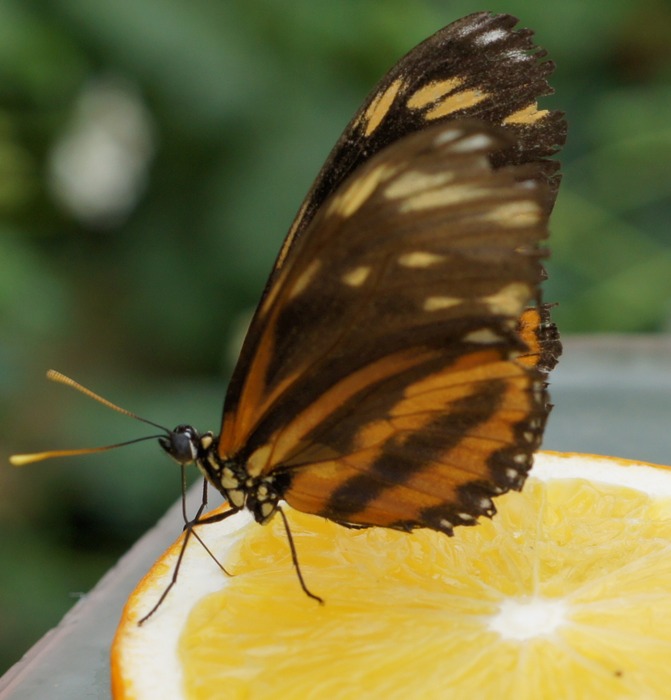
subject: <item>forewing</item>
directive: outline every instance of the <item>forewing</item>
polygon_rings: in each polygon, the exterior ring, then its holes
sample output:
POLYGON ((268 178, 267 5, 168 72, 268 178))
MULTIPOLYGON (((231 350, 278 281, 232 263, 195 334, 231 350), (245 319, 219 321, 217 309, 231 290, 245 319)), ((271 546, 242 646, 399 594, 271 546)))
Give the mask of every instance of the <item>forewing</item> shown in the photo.
POLYGON ((449 531, 452 525, 493 511, 490 496, 521 485, 542 432, 547 404, 541 373, 517 359, 529 350, 518 333, 518 319, 543 278, 538 243, 547 236, 546 193, 534 165, 492 169, 489 159, 508 142, 500 130, 470 121, 425 129, 389 147, 356 172, 319 210, 257 311, 228 391, 219 449, 221 459, 233 458, 246 465, 251 475, 272 474, 283 481, 286 500, 296 508, 345 522, 400 527, 426 526, 449 531))
POLYGON ((371 92, 334 147, 298 212, 276 262, 276 270, 282 267, 295 238, 301 235, 323 203, 349 175, 384 148, 407 135, 432 125, 460 118, 477 118, 492 124, 504 126, 514 138, 516 145, 493 158, 496 165, 538 162, 536 176, 548 181, 548 206, 552 207, 559 182, 558 162, 545 160, 560 148, 566 137, 566 125, 563 113, 539 108, 538 99, 553 92, 546 79, 554 69, 554 63, 545 60, 546 52, 533 44, 531 29, 514 29, 518 20, 512 16, 477 12, 450 24, 414 48, 395 65, 371 92))

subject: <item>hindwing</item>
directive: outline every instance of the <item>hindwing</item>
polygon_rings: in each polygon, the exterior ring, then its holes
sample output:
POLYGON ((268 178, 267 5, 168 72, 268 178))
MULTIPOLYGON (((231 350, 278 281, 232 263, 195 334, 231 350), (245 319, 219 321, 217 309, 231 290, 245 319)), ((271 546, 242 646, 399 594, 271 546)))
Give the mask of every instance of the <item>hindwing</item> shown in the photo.
POLYGON ((358 169, 319 208, 270 287, 255 315, 227 395, 218 457, 244 464, 251 477, 271 474, 282 481, 283 496, 293 507, 344 522, 405 528, 424 526, 450 531, 452 526, 493 511, 490 496, 521 485, 541 436, 548 408, 541 371, 517 359, 529 350, 517 327, 525 306, 536 297, 543 274, 539 244, 547 235, 547 189, 537 164, 493 168, 492 162, 511 142, 504 131, 481 122, 457 121, 424 129, 389 146, 358 169))

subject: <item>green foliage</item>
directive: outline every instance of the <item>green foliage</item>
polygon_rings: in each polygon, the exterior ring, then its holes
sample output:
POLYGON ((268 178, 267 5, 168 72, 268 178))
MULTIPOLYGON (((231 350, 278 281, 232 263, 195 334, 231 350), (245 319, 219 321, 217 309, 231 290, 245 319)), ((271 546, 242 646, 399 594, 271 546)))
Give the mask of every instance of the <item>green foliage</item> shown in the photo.
MULTIPOLYGON (((6 0, 0 4, 0 412, 3 458, 11 452, 107 443, 143 434, 143 429, 43 380, 44 369, 55 366, 143 415, 170 426, 184 421, 215 430, 238 331, 255 303, 293 215, 332 144, 374 82, 410 47, 446 23, 483 7, 471 0, 349 0, 337 3, 267 0, 6 0), (132 178, 108 183, 106 208, 93 198, 85 207, 68 200, 66 171, 79 169, 79 187, 93 187, 116 162, 132 178), (97 161, 76 148, 87 138, 99 146, 97 161), (111 132, 125 144, 125 151, 104 150, 111 132)), ((565 177, 554 220, 548 298, 561 302, 556 314, 563 333, 668 331, 671 314, 671 239, 667 231, 671 205, 671 11, 663 0, 611 1, 606 12, 599 3, 495 1, 489 9, 517 14, 559 65, 552 81, 558 92, 546 103, 567 110, 571 134, 563 157, 565 177)), ((0 468, 0 570, 0 620, 0 667, 11 662, 73 603, 66 591, 85 590, 178 494, 178 476, 150 444, 107 456, 32 466, 19 472, 0 468)))

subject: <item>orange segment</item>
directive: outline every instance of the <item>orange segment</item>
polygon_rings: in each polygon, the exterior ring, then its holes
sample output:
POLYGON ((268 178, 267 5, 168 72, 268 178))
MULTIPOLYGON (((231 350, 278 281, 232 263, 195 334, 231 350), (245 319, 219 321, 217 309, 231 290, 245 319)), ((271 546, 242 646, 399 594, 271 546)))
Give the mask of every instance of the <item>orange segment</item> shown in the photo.
POLYGON ((226 579, 197 544, 190 548, 177 585, 162 608, 140 629, 134 622, 151 608, 170 574, 176 552, 174 547, 158 562, 130 599, 112 650, 115 698, 358 698, 567 698, 666 698, 671 679, 671 470, 591 455, 540 454, 524 492, 507 494, 497 500, 498 515, 474 528, 459 528, 453 538, 421 529, 410 535, 380 528, 352 531, 320 518, 288 511, 303 573, 309 586, 327 602, 322 607, 306 597, 299 587, 279 517, 266 526, 229 521, 204 527, 199 531, 234 576, 226 579))

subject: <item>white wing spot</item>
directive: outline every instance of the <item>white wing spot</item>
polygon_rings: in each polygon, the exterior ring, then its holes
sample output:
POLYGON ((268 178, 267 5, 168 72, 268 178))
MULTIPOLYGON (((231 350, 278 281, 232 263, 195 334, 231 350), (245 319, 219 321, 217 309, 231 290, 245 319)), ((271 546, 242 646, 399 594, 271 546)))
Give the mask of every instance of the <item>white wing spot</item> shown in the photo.
POLYGON ((399 256, 398 261, 399 265, 410 268, 426 268, 445 261, 446 260, 446 256, 425 251, 413 251, 399 256))
POLYGON ((445 309, 459 305, 464 301, 460 298, 441 296, 435 296, 433 297, 428 297, 424 300, 423 307, 424 311, 435 311, 445 309))
POLYGON ((491 295, 482 297, 482 302, 486 304, 490 311, 495 314, 518 316, 521 312, 525 304, 531 295, 529 287, 523 283, 513 282, 491 295))
POLYGON ((229 501, 234 507, 239 508, 243 508, 245 501, 245 497, 243 491, 238 489, 227 490, 227 496, 229 501))
POLYGON ((224 468, 220 476, 220 483, 226 490, 235 489, 240 485, 240 481, 234 476, 232 471, 228 468, 224 468))
POLYGON ((454 77, 440 81, 433 81, 425 84, 416 90, 413 94, 409 96, 406 102, 407 107, 412 110, 424 109, 444 99, 462 85, 464 81, 461 77, 454 77))
POLYGON ((490 136, 483 133, 479 133, 468 137, 466 137, 454 145, 452 149, 454 152, 461 153, 467 153, 473 151, 481 151, 490 148, 494 145, 494 141, 490 136))
POLYGON ((480 344, 492 344, 500 342, 501 340, 500 336, 490 329, 479 329, 481 330, 474 331, 464 336, 463 339, 466 342, 470 342, 480 344))
POLYGON ((449 185, 444 187, 421 192, 408 198, 401 202, 399 209, 401 213, 415 212, 440 207, 446 207, 457 204, 461 204, 465 202, 485 198, 490 194, 489 190, 477 185, 449 185))
POLYGON ((272 503, 267 502, 261 504, 261 513, 264 518, 267 518, 273 514, 276 508, 276 506, 272 503))
POLYGON ((539 223, 541 216, 541 210, 537 202, 530 200, 521 200, 514 202, 510 202, 491 209, 483 219, 493 221, 506 228, 519 228, 533 226, 539 223))
POLYGON ((371 268, 368 266, 360 266, 345 273, 341 278, 342 282, 347 285, 353 287, 359 287, 365 282, 371 272, 371 268))
POLYGON ((510 49, 512 50, 507 51, 503 54, 511 61, 518 61, 522 62, 531 60, 530 56, 524 53, 523 51, 515 49, 510 49))
POLYGON ((300 275, 290 291, 289 298, 292 299, 303 293, 312 281, 320 269, 321 267, 321 259, 316 259, 312 261, 300 275))
POLYGON ((507 32, 501 29, 496 29, 485 32, 474 39, 474 44, 482 46, 493 43, 502 39, 507 36, 507 32))
POLYGON ((403 174, 393 181, 384 191, 384 196, 389 199, 398 199, 405 198, 424 191, 436 188, 449 182, 454 179, 454 173, 446 171, 438 173, 429 174, 418 171, 410 171, 403 174))
POLYGON ((470 89, 464 89, 445 96, 434 104, 431 108, 427 109, 424 115, 426 120, 430 121, 442 118, 450 115, 458 111, 471 108, 490 97, 490 93, 485 92, 477 87, 470 89))
POLYGON ((403 80, 399 78, 392 83, 382 92, 375 96, 363 115, 363 119, 365 123, 364 130, 366 136, 370 136, 378 127, 389 111, 398 93, 403 85, 403 80))
POLYGON ((465 37, 479 30, 490 18, 485 17, 485 18, 467 24, 460 28, 458 32, 458 36, 465 37))
POLYGON ((396 169, 388 164, 384 164, 375 168, 363 176, 355 177, 348 187, 333 198, 327 210, 327 214, 338 214, 344 217, 349 217, 361 207, 375 191, 379 184, 393 175, 396 169))
POLYGON ((271 444, 265 444, 254 451, 247 461, 246 466, 249 475, 253 477, 259 476, 267 466, 271 457, 274 446, 271 444))
POLYGON ((532 103, 512 113, 505 118, 502 123, 503 125, 516 124, 532 124, 542 119, 549 114, 549 110, 539 110, 536 103, 532 103))
POLYGON ((406 105, 409 110, 423 110, 425 120, 431 121, 447 116, 457 111, 471 108, 491 96, 479 88, 464 88, 464 79, 460 77, 453 77, 448 79, 428 82, 420 87, 407 98, 406 105))
POLYGON ((451 128, 441 132, 434 140, 434 146, 441 146, 447 143, 451 143, 463 135, 463 131, 461 130, 451 128))

